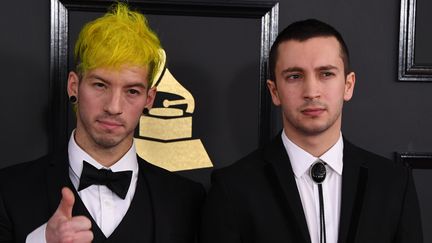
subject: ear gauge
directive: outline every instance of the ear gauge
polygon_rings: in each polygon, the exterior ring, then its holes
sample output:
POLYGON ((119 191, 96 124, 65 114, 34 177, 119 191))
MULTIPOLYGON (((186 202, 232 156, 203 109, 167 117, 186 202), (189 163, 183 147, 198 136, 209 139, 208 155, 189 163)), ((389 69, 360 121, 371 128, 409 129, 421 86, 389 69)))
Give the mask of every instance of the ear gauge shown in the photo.
POLYGON ((149 109, 148 108, 144 108, 142 113, 145 115, 148 115, 149 111, 149 109))
POLYGON ((77 102, 77 97, 73 95, 69 97, 69 102, 72 104, 76 104, 77 102))

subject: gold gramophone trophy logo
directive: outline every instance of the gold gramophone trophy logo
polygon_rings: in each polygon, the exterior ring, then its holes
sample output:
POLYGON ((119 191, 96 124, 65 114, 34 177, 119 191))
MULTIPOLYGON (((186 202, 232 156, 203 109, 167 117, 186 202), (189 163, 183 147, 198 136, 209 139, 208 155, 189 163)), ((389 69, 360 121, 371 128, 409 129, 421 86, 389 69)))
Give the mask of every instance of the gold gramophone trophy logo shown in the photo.
POLYGON ((163 98, 162 107, 154 107, 150 109, 148 114, 140 117, 138 136, 135 137, 135 142, 138 155, 145 160, 155 165, 166 169, 170 171, 177 171, 211 167, 213 166, 203 144, 199 138, 192 138, 192 117, 195 107, 195 101, 191 93, 180 84, 165 66, 166 62, 166 56, 165 51, 161 50, 161 54, 163 57, 163 63, 157 72, 156 79, 152 84, 157 87, 157 99, 163 98))

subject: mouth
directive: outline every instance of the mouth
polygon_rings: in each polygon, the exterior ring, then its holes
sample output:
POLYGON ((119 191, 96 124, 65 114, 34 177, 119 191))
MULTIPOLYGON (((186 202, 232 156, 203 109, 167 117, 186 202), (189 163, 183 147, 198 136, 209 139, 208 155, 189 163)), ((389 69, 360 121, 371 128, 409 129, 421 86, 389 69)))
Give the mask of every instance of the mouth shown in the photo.
POLYGON ((320 115, 326 111, 326 109, 325 108, 315 107, 309 107, 311 108, 306 108, 301 110, 301 113, 307 116, 314 117, 320 116, 320 115))
POLYGON ((118 128, 122 126, 123 126, 123 124, 119 122, 110 120, 97 120, 98 124, 100 124, 102 128, 109 130, 113 130, 118 128))

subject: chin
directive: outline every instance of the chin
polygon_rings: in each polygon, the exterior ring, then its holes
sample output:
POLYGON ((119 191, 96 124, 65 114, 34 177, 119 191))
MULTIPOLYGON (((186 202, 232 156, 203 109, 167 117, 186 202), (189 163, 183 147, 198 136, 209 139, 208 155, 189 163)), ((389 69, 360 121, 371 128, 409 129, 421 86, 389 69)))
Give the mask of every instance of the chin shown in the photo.
POLYGON ((111 148, 116 146, 121 143, 124 139, 124 137, 115 136, 111 134, 112 135, 105 135, 93 136, 93 141, 99 146, 105 148, 111 148))
POLYGON ((112 148, 118 145, 120 142, 116 140, 112 139, 98 139, 97 141, 96 139, 96 145, 97 143, 100 147, 107 148, 112 148))
POLYGON ((308 136, 312 136, 319 135, 327 131, 331 126, 330 126, 327 124, 320 124, 322 125, 316 124, 310 124, 309 126, 304 124, 299 124, 297 127, 297 129, 301 131, 304 134, 308 136))
POLYGON ((326 129, 308 129, 306 130, 307 129, 303 130, 303 133, 308 136, 316 136, 321 134, 325 132, 326 131, 328 130, 326 129))
POLYGON ((128 133, 112 134, 114 133, 108 134, 100 134, 99 136, 95 137, 94 136, 94 141, 100 146, 104 148, 112 148, 117 146, 124 142, 129 140, 130 138, 132 141, 133 137, 133 131, 128 133))

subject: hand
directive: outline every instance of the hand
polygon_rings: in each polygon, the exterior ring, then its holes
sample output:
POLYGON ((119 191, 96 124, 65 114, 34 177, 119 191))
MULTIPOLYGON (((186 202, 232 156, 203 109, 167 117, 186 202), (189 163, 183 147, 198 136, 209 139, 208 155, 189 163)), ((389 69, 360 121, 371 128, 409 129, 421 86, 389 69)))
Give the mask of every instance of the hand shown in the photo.
POLYGON ((47 243, 58 243, 87 242, 91 242, 93 238, 93 234, 91 230, 91 221, 87 217, 83 216, 78 216, 72 217, 72 209, 74 204, 75 198, 73 192, 69 188, 65 187, 61 190, 62 198, 59 205, 57 209, 53 215, 47 223, 45 235, 47 243))

